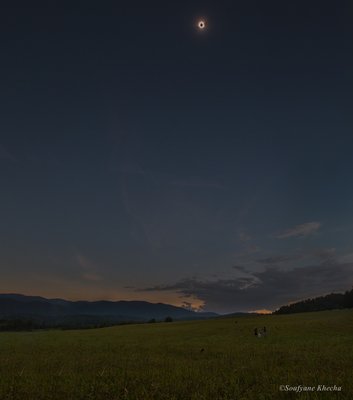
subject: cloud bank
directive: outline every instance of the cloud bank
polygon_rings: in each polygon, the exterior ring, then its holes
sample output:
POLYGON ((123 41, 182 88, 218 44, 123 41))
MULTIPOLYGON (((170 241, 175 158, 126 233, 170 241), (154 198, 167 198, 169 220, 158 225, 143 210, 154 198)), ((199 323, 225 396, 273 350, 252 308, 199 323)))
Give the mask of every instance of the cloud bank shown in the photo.
POLYGON ((322 224, 319 222, 310 222, 302 224, 296 226, 292 228, 290 228, 274 236, 279 239, 284 239, 294 237, 305 237, 310 235, 316 232, 321 228, 322 224))
POLYGON ((266 266, 262 271, 254 272, 243 269, 236 268, 237 272, 241 272, 245 275, 227 279, 204 280, 195 278, 184 279, 171 284, 150 287, 138 290, 147 291, 175 291, 183 298, 195 297, 203 301, 205 310, 226 313, 238 311, 246 311, 265 308, 273 310, 282 305, 305 298, 321 295, 334 291, 343 291, 350 288, 353 282, 353 263, 346 263, 330 262, 326 260, 318 264, 295 268, 288 270, 281 269, 277 266, 266 266))

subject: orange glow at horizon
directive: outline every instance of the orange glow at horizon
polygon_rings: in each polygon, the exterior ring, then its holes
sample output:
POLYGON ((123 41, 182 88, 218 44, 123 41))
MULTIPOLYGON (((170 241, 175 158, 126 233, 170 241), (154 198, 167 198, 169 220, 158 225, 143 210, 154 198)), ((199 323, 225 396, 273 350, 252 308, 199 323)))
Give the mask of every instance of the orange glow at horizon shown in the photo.
POLYGON ((271 311, 267 309, 260 309, 258 310, 254 310, 249 312, 252 313, 263 314, 265 315, 272 314, 272 311, 271 311))

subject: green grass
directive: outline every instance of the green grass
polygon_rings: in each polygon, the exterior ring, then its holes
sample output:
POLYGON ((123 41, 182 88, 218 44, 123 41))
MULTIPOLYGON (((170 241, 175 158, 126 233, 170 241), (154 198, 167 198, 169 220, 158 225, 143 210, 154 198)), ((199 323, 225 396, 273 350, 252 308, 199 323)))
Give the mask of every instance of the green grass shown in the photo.
POLYGON ((70 331, 44 331, 0 334, 0 400, 33 400, 50 399, 71 400, 166 399, 170 400, 203 399, 211 400, 226 399, 243 400, 282 399, 353 399, 353 310, 323 312, 277 316, 245 317, 200 321, 120 326, 94 330, 70 331), (343 387, 341 392, 315 392, 299 394, 279 391, 279 385, 334 385, 343 387), (268 328, 268 337, 259 339, 253 335, 253 329, 264 325, 268 328))

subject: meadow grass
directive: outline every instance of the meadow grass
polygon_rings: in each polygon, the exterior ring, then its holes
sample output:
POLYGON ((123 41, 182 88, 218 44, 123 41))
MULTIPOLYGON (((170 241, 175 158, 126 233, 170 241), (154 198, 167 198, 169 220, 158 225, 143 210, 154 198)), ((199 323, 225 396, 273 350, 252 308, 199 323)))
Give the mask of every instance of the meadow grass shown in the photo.
POLYGON ((99 329, 74 331, 61 331, 57 330, 13 333, 0 333, 0 400, 40 400, 44 399, 63 400, 153 400, 212 400, 225 399, 230 400, 295 399, 353 399, 353 310, 334 311, 288 315, 240 317, 199 321, 130 325, 99 329), (335 385, 343 387, 341 392, 316 392, 305 393, 281 392, 278 386, 287 384, 294 386, 335 385), (259 339, 254 336, 254 328, 266 325, 269 336, 259 339))

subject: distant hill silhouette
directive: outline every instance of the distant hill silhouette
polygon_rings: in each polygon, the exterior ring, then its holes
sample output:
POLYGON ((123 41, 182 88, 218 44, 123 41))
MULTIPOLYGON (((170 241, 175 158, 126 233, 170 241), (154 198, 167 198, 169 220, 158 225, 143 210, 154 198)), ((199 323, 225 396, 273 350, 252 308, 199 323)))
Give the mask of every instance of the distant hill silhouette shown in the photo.
POLYGON ((0 319, 4 320, 29 321, 46 326, 82 326, 98 324, 108 324, 132 322, 146 322, 152 319, 159 321, 164 321, 168 316, 174 320, 201 319, 217 316, 217 314, 213 313, 194 312, 183 308, 161 303, 156 304, 143 301, 71 301, 60 299, 48 299, 37 296, 27 296, 19 294, 0 294, 0 319))
POLYGON ((274 312, 274 314, 286 314, 306 312, 319 311, 338 309, 349 308, 353 308, 353 288, 351 291, 347 291, 344 293, 332 293, 327 295, 301 301, 288 305, 280 307, 279 309, 274 312))

